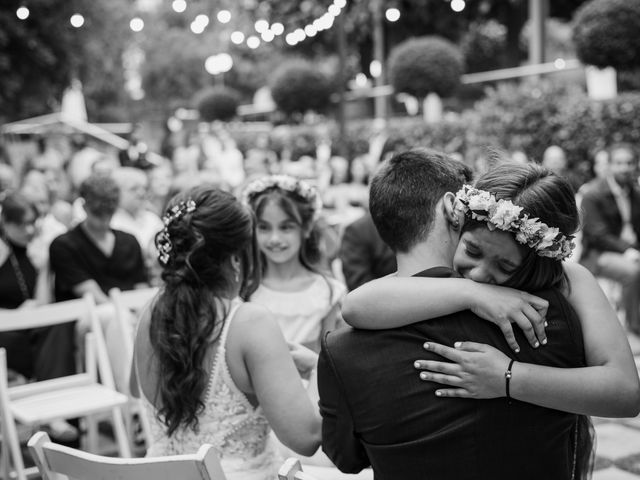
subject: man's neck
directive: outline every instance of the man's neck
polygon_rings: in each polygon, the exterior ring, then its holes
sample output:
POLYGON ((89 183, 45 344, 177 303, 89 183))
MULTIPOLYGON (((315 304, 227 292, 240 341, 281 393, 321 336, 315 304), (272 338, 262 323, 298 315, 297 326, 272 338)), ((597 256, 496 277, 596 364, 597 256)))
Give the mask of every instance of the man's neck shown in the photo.
POLYGON ((456 246, 451 244, 450 238, 436 242, 427 240, 415 246, 407 253, 398 253, 396 256, 398 268, 398 276, 404 277, 411 276, 424 270, 436 267, 445 267, 452 268, 453 262, 453 256, 456 246))

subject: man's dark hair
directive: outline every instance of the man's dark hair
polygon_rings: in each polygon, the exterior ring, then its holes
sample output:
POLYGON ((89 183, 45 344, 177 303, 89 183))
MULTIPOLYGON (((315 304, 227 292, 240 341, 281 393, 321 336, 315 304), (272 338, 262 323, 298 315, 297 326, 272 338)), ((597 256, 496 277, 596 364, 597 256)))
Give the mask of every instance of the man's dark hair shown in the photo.
POLYGON ((120 190, 117 184, 113 178, 109 176, 96 174, 93 174, 82 182, 79 189, 79 194, 85 201, 85 210, 89 210, 93 215, 100 216, 109 216, 114 214, 119 204, 120 190))
POLYGON ((436 205, 446 192, 457 192, 463 184, 471 180, 471 170, 464 163, 454 160, 443 153, 428 149, 413 149, 396 155, 382 165, 372 180, 370 190, 370 211, 375 225, 381 237, 394 252, 406 253, 417 243, 425 239, 431 229, 436 205))

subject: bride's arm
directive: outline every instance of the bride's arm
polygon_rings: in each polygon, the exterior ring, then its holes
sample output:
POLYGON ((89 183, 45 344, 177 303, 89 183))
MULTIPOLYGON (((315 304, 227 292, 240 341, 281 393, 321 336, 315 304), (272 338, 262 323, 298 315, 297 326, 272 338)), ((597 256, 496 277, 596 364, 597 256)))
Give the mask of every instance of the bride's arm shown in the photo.
POLYGON ((279 326, 273 317, 266 309, 250 304, 243 304, 244 312, 238 312, 235 322, 242 340, 242 359, 250 378, 251 388, 255 393, 269 423, 280 441, 289 448, 302 455, 313 455, 320 445, 321 435, 321 421, 317 401, 317 389, 315 375, 311 375, 309 388, 305 390, 279 326))
POLYGON ((538 342, 545 343, 544 323, 548 302, 536 296, 510 288, 479 283, 461 278, 406 277, 388 276, 366 283, 348 294, 343 302, 342 313, 345 321, 353 327, 367 329, 380 329, 393 328, 470 309, 478 316, 496 324, 502 331, 510 346, 517 352, 519 348, 513 334, 511 323, 517 323, 533 347, 537 347, 538 342))
MULTIPOLYGON (((625 417, 638 415, 640 408, 640 382, 627 338, 613 310, 594 277, 583 267, 577 264, 567 264, 565 270, 571 284, 570 302, 579 316, 583 331, 587 368, 557 368, 517 362, 513 365, 509 391, 513 398, 547 407, 574 413, 610 417, 625 417)), ((455 364, 439 362, 416 362, 420 367, 427 366, 430 372, 421 372, 421 378, 458 387, 454 389, 441 389, 439 395, 478 398, 493 398, 505 395, 504 373, 509 360, 503 353, 492 347, 463 341, 455 350, 431 343, 429 350, 453 360, 455 364)))

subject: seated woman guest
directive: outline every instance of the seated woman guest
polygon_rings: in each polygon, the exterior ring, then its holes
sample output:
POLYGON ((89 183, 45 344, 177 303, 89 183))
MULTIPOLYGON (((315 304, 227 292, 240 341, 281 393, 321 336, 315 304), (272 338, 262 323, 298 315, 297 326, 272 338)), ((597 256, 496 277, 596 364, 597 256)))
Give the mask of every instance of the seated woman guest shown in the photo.
MULTIPOLYGON (((271 427, 283 443, 300 454, 312 455, 320 444, 320 415, 304 388, 278 324, 265 308, 242 301, 259 283, 253 214, 232 195, 214 187, 199 186, 179 194, 170 201, 164 219, 165 228, 156 237, 163 282, 159 295, 143 313, 135 342, 134 363, 139 390, 146 404, 152 431, 148 457, 195 452, 203 442, 213 444, 218 450, 227 479, 274 479, 280 461, 268 441, 271 427)), ((309 391, 317 397, 315 376, 311 377, 309 391)))
MULTIPOLYGON (((22 194, 14 193, 8 195, 3 201, 0 216, 0 309, 30 308, 38 304, 36 298, 46 292, 38 292, 36 286, 43 284, 38 282, 38 272, 27 254, 27 247, 36 234, 37 209, 22 194)), ((9 368, 29 379, 34 378, 39 381, 69 375, 75 373, 74 347, 74 324, 65 324, 26 330, 0 332, 0 346, 7 351, 7 360, 9 368)), ((51 422, 48 429, 51 436, 60 441, 73 441, 79 434, 74 427, 62 420, 51 422)))

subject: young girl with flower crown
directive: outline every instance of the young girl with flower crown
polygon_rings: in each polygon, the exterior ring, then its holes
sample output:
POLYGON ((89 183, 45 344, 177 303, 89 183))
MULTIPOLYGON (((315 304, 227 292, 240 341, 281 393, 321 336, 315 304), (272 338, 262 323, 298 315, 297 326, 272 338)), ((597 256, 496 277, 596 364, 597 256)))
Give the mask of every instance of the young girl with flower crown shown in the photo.
POLYGON ((322 258, 320 246, 321 234, 317 221, 323 206, 318 192, 304 181, 285 175, 274 175, 251 182, 244 191, 244 200, 253 210, 257 219, 257 240, 263 262, 263 275, 261 285, 251 297, 251 302, 265 306, 274 313, 288 342, 301 344, 318 353, 320 346, 320 340, 325 332, 335 329, 342 319, 339 314, 341 301, 346 292, 345 286, 322 271, 320 267, 322 258))

